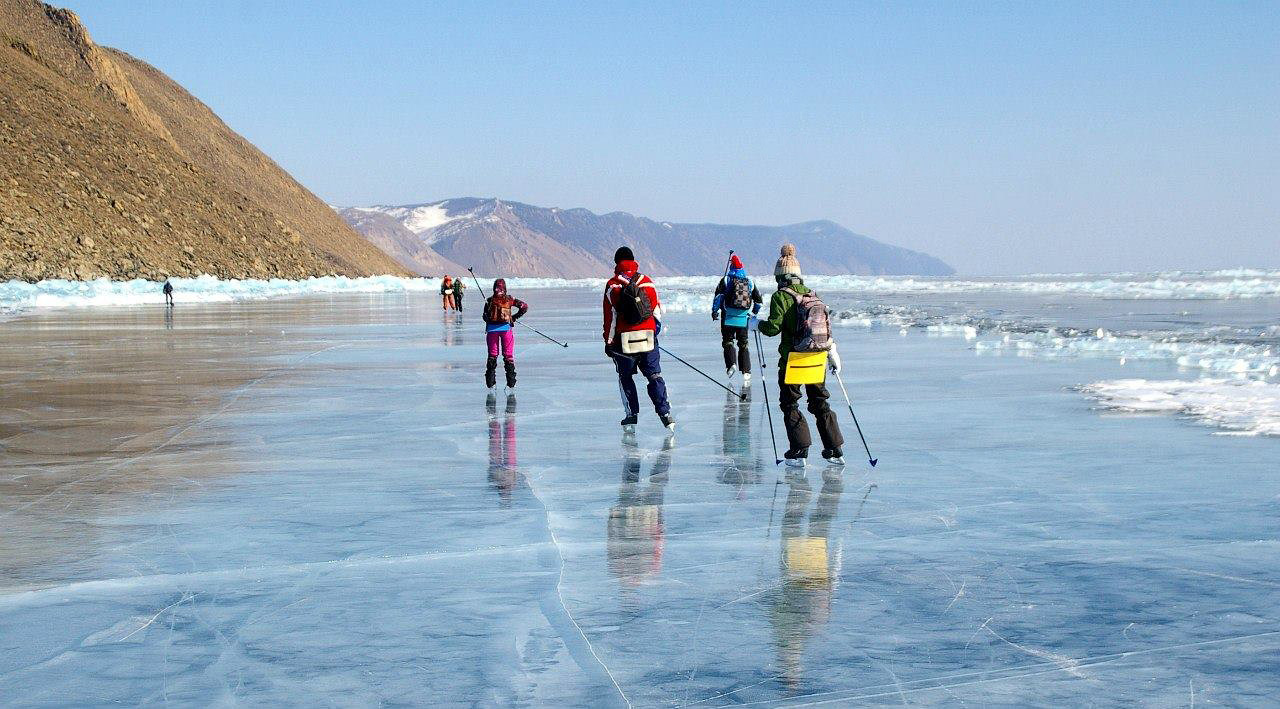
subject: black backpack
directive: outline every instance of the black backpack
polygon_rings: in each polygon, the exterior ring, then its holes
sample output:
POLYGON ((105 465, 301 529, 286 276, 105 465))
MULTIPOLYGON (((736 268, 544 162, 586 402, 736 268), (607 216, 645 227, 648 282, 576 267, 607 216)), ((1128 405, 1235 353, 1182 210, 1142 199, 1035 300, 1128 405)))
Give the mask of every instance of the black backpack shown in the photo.
POLYGON ((729 276, 725 292, 726 296, 725 303, 727 307, 742 310, 746 310, 752 308, 751 285, 748 279, 735 276, 729 276))
POLYGON ((653 307, 647 295, 639 284, 642 277, 638 272, 631 280, 625 282, 617 295, 616 306, 620 319, 625 325, 634 326, 641 324, 653 316, 653 307))

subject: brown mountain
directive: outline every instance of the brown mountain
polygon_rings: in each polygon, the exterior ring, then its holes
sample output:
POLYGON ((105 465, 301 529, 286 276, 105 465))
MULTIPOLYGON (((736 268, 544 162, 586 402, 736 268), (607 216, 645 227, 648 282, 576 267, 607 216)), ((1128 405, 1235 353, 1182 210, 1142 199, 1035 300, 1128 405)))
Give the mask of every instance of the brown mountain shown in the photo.
MULTIPOLYGON (((622 244, 630 245, 646 272, 652 275, 693 275, 719 273, 725 266, 728 250, 735 249, 752 273, 771 273, 781 244, 795 243, 807 274, 949 275, 954 272, 947 264, 929 255, 880 242, 825 220, 778 226, 699 224, 657 221, 621 212, 597 214, 585 209, 546 208, 500 199, 458 198, 422 204, 347 208, 338 210, 356 229, 374 239, 373 224, 380 234, 392 234, 402 250, 427 249, 433 257, 475 267, 480 274, 579 278, 611 273, 613 251, 622 244)), ((401 264, 429 276, 440 272, 401 258, 401 264)))
POLYGON ((346 225, 331 209, 225 124, 210 109, 156 69, 124 53, 95 45, 74 13, 33 0, 0 0, 0 278, 159 278, 207 273, 223 277, 299 277, 337 273, 349 275, 404 274, 406 270, 346 225))

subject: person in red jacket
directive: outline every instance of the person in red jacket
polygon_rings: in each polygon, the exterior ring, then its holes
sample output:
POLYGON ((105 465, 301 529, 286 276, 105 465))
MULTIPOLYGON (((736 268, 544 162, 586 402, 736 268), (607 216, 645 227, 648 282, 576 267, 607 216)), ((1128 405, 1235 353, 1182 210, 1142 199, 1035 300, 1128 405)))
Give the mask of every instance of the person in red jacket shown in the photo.
POLYGON ((638 396, 633 377, 637 370, 646 378, 648 394, 664 427, 674 432, 675 421, 671 414, 665 383, 662 377, 657 337, 661 330, 661 304, 655 285, 649 277, 640 273, 631 248, 624 246, 616 250, 614 275, 606 284, 603 302, 603 334, 605 354, 614 362, 618 375, 625 416, 620 424, 628 431, 633 430, 638 420, 638 396))

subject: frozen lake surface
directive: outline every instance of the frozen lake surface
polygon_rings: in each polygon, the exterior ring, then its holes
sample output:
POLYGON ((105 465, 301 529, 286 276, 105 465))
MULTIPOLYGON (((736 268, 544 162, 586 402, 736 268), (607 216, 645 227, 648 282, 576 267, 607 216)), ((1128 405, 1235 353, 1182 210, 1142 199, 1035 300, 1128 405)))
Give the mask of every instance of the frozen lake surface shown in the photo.
MULTIPOLYGON (((524 331, 518 335, 519 386, 515 397, 486 398, 477 297, 465 321, 443 318, 431 293, 382 293, 181 306, 169 318, 156 306, 40 311, 0 325, 0 457, 0 705, 73 706, 113 704, 682 706, 858 704, 1097 705, 1269 704, 1280 692, 1280 439, 1223 435, 1188 418, 1105 414, 1075 387, 1106 379, 1187 377, 1162 359, 1014 357, 971 340, 876 324, 838 329, 847 384, 880 466, 861 461, 846 409, 847 467, 790 474, 774 466, 761 390, 742 405, 669 357, 663 363, 680 431, 669 441, 647 410, 634 442, 622 440, 614 372, 598 346, 599 306, 595 290, 518 291, 532 306, 529 322, 572 343, 565 351, 524 331)), ((718 335, 706 314, 673 314, 662 344, 712 372, 720 371, 718 335)), ((1275 330, 1253 310, 1239 321, 1263 357, 1275 330)), ((1129 330, 1166 320, 1147 302, 1129 330)))

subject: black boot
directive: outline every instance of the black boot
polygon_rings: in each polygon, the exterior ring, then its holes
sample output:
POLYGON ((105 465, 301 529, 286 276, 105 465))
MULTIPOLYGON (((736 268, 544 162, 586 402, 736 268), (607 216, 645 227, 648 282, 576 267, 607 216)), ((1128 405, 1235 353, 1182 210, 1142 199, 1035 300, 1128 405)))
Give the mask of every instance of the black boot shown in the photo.
POLYGON ((514 360, 510 359, 505 359, 504 362, 506 378, 506 386, 513 389, 516 385, 516 372, 514 360))
POLYGON ((494 388, 496 385, 496 369, 497 361, 496 357, 491 356, 487 358, 485 373, 485 383, 488 388, 494 388))

